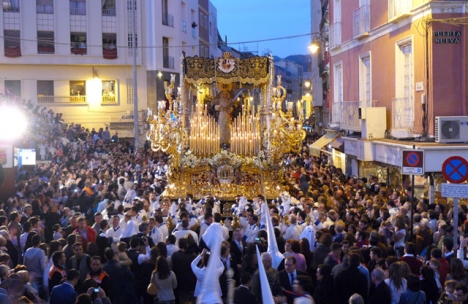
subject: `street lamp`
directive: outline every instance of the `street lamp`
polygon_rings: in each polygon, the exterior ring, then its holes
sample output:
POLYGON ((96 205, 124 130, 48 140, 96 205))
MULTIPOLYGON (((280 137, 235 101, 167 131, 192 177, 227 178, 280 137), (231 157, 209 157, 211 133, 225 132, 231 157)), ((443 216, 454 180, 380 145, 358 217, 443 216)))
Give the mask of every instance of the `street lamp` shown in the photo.
POLYGON ((319 45, 315 42, 313 42, 309 45, 308 49, 309 47, 310 52, 314 54, 317 53, 318 49, 319 49, 319 45))

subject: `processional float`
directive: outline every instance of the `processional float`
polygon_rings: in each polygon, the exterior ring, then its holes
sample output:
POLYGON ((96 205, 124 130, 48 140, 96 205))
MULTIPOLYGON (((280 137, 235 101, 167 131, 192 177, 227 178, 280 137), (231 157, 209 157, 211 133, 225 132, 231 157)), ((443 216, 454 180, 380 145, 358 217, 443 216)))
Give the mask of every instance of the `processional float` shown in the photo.
POLYGON ((183 197, 191 193, 196 200, 209 193, 223 200, 233 200, 237 194, 252 197, 262 193, 268 198, 274 198, 287 189, 283 184, 284 168, 281 163, 284 153, 300 151, 305 134, 302 125, 304 117, 301 102, 292 103, 286 100, 286 90, 281 83, 281 76, 277 76, 276 87, 274 83, 274 65, 272 56, 257 56, 245 59, 233 58, 229 52, 225 52, 222 57, 215 59, 196 57, 185 57, 181 59, 181 85, 175 89, 175 75, 171 74, 171 80, 165 91, 166 100, 159 101, 156 115, 149 109, 147 121, 150 126, 147 136, 153 150, 166 152, 169 156, 167 176, 168 182, 164 195, 174 198, 183 197))

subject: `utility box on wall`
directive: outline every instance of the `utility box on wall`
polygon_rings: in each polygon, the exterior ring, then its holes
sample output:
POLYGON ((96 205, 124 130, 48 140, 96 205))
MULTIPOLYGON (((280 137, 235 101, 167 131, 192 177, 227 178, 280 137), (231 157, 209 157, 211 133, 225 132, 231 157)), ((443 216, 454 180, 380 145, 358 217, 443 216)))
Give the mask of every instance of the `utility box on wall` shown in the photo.
POLYGON ((385 137, 385 132, 387 127, 386 116, 386 107, 367 107, 365 108, 359 108, 359 117, 361 120, 361 130, 362 138, 369 139, 377 139, 385 137))

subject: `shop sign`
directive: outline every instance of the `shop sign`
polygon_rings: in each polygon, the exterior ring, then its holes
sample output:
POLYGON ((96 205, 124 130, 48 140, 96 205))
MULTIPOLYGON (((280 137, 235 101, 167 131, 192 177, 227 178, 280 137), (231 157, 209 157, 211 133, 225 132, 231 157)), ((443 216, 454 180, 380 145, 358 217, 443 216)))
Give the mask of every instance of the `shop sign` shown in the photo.
POLYGON ((433 34, 434 38, 436 44, 456 44, 460 43, 461 31, 435 31, 433 34))

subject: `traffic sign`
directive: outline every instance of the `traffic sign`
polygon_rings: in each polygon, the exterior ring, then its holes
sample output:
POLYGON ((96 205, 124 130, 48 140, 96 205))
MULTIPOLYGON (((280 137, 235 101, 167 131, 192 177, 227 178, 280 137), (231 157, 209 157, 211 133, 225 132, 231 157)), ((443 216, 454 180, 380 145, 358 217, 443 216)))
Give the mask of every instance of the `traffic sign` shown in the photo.
POLYGON ((442 173, 446 180, 452 183, 456 184, 465 182, 468 178, 468 161, 460 156, 454 156, 447 158, 444 162, 442 166, 442 173))
POLYGON ((461 198, 468 198, 468 184, 455 184, 443 183, 441 184, 442 188, 442 197, 461 198))
POLYGON ((402 153, 402 174, 420 175, 424 174, 424 151, 422 150, 403 150, 402 153))

